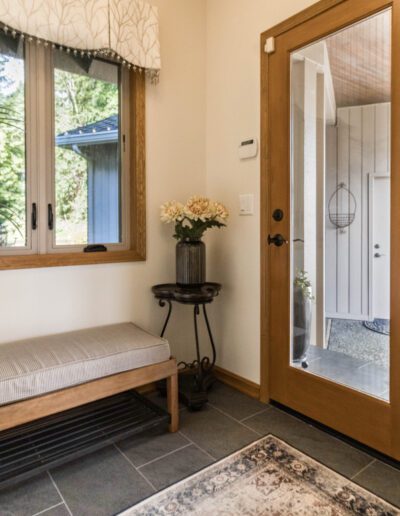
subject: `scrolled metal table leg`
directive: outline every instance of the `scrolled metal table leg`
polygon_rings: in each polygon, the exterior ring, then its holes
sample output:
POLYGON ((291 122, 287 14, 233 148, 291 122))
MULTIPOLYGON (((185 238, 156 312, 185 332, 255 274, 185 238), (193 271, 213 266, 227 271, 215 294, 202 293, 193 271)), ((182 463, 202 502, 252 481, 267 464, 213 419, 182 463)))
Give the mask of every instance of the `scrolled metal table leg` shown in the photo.
MULTIPOLYGON (((162 339, 163 338, 168 325, 172 310, 172 304, 171 300, 159 299, 158 303, 160 307, 165 307, 168 303, 168 310, 167 315, 160 335, 162 339)), ((162 396, 166 396, 167 394, 166 385, 166 381, 165 380, 161 380, 157 382, 156 383, 157 387, 159 391, 162 396)))
POLYGON ((164 307, 167 303, 169 307, 168 310, 168 311, 163 327, 162 331, 160 336, 163 337, 165 333, 171 315, 172 309, 172 303, 169 299, 165 300, 161 299, 159 301, 159 305, 160 307, 164 307))
POLYGON ((203 387, 206 391, 214 384, 215 378, 212 372, 216 361, 216 349, 207 313, 205 304, 203 304, 203 313, 211 345, 212 349, 212 362, 205 356, 202 362, 203 374, 205 370, 205 373, 203 383, 203 387))
POLYGON ((198 371, 196 377, 196 386, 199 391, 202 390, 203 373, 202 368, 200 352, 200 346, 199 342, 198 329, 197 318, 200 313, 199 305, 196 304, 194 307, 194 327, 196 347, 197 362, 198 366, 198 371))
POLYGON ((216 361, 216 349, 212 333, 206 310, 206 307, 204 303, 203 306, 203 313, 205 320, 208 333, 212 349, 212 356, 213 356, 211 365, 210 366, 211 370, 214 366, 216 361))

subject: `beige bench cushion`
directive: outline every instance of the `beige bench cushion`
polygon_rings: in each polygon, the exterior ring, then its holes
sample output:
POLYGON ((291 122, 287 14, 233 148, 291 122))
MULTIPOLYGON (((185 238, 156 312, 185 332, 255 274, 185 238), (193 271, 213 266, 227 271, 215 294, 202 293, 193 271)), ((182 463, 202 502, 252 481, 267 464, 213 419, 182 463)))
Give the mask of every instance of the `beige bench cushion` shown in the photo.
POLYGON ((170 348, 166 340, 148 333, 132 323, 117 324, 8 343, 0 344, 0 405, 6 404, 86 382, 117 373, 165 361, 170 358, 170 348))

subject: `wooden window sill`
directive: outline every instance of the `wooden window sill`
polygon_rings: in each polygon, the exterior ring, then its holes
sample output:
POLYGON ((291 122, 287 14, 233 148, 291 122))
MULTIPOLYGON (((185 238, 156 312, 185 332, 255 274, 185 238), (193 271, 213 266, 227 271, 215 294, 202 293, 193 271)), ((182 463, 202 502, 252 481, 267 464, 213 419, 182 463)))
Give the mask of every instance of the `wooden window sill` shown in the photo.
POLYGON ((145 253, 140 253, 135 250, 127 250, 123 251, 111 251, 96 253, 86 253, 82 252, 66 253, 43 254, 4 256, 0 256, 0 270, 4 270, 47 267, 68 266, 97 264, 116 263, 142 261, 146 259, 145 253))

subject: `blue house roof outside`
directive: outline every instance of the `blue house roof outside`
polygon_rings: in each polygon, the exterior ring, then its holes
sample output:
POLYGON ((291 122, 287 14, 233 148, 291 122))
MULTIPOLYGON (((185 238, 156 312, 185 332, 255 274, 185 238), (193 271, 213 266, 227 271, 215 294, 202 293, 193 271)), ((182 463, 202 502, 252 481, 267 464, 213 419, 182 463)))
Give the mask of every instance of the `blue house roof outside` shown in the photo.
POLYGON ((117 143, 119 134, 119 124, 118 115, 116 114, 102 120, 74 129, 58 135, 55 140, 58 147, 65 147, 98 145, 110 143, 117 143))

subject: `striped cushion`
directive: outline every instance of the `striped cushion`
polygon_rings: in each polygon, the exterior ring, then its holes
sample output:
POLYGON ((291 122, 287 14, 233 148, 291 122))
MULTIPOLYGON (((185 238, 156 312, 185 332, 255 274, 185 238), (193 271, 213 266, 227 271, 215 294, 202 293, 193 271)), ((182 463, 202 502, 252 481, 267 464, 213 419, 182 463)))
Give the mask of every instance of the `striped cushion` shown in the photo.
POLYGON ((6 404, 86 382, 106 376, 168 360, 170 356, 170 348, 166 340, 148 333, 131 322, 106 326, 8 343, 0 344, 0 405, 6 404))

